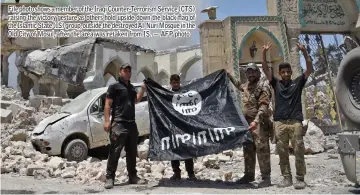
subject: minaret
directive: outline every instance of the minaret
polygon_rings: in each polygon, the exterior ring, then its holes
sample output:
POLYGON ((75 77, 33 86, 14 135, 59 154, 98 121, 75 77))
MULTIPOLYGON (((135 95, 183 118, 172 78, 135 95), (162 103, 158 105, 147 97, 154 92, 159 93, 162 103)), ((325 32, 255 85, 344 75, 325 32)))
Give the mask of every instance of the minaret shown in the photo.
POLYGON ((278 15, 277 8, 277 1, 279 0, 267 0, 267 6, 268 16, 276 16, 278 15))

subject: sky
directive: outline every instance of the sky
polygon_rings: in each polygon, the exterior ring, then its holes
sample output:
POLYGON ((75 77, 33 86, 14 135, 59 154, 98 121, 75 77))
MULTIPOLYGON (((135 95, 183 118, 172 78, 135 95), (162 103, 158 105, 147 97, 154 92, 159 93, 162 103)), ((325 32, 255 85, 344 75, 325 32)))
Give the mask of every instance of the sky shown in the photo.
MULTIPOLYGON (((200 14, 201 10, 209 6, 218 6, 217 13, 217 19, 222 20, 229 16, 263 16, 267 14, 266 0, 207 0, 156 0, 155 3, 162 3, 166 1, 167 4, 172 3, 177 3, 184 4, 185 1, 189 4, 189 2, 193 2, 196 6, 199 14, 197 16, 199 20, 198 23, 207 19, 208 19, 207 13, 200 14)), ((202 76, 202 62, 198 60, 189 70, 186 76, 185 80, 190 80, 202 76)), ((15 57, 13 54, 9 59, 9 70, 10 68, 9 85, 12 87, 16 88, 17 82, 16 76, 17 74, 17 70, 14 64, 15 57)), ((145 0, 102 0, 102 4, 106 4, 110 2, 114 2, 114 4, 122 4, 122 2, 130 3, 128 2, 134 2, 134 1, 143 3, 145 0)), ((190 42, 186 42, 186 45, 194 44, 198 44, 200 42, 199 37, 199 31, 197 30, 192 34, 192 38, 190 42)), ((73 5, 82 4, 84 0, 73 0, 73 5)), ((87 0, 88 4, 99 2, 98 0, 87 0)), ((140 75, 138 79, 139 81, 143 80, 143 76, 140 75)), ((159 41, 154 41, 156 42, 151 44, 159 44, 159 41)), ((302 65, 304 68, 304 61, 302 58, 302 65)), ((114 83, 114 80, 109 81, 114 83)), ((180 44, 176 43, 178 45, 180 44)))
MULTIPOLYGON (((267 15, 267 11, 266 0, 215 0, 213 1, 204 3, 205 5, 204 9, 208 6, 218 6, 217 11, 217 20, 222 20, 230 16, 263 16, 267 15)), ((202 13, 200 17, 202 21, 208 19, 207 13, 202 13)), ((193 35, 194 39, 195 40, 199 40, 199 33, 193 35)))

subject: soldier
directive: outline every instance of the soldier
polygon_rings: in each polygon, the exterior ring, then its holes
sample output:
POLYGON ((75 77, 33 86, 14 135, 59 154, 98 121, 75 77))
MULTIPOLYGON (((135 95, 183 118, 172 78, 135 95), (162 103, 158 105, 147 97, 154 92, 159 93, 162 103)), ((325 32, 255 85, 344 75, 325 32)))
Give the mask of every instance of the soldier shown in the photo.
POLYGON ((271 180, 270 176, 271 172, 269 137, 271 133, 272 124, 269 118, 271 114, 269 110, 269 106, 271 102, 271 92, 270 87, 267 82, 260 80, 261 73, 256 64, 250 63, 246 68, 246 75, 248 82, 242 85, 232 76, 228 73, 229 78, 236 88, 243 92, 244 115, 248 123, 250 124, 249 129, 252 133, 254 144, 244 145, 245 171, 245 175, 236 183, 245 184, 255 181, 255 176, 256 154, 258 159, 261 172, 262 179, 259 183, 259 187, 267 187, 271 185, 271 180))
POLYGON ((276 148, 279 155, 281 173, 284 179, 278 185, 278 187, 287 187, 293 184, 291 170, 289 160, 289 140, 294 148, 296 175, 297 182, 294 185, 294 189, 302 189, 306 187, 304 180, 304 177, 306 173, 306 167, 304 157, 305 150, 303 138, 305 132, 302 123, 303 119, 301 98, 302 92, 308 77, 312 72, 312 62, 308 55, 304 46, 298 43, 297 42, 298 49, 302 51, 306 61, 306 71, 302 74, 293 80, 291 79, 292 71, 290 64, 286 62, 281 63, 279 66, 279 74, 282 80, 279 80, 273 76, 268 67, 266 60, 266 52, 271 48, 271 44, 263 46, 263 60, 262 64, 263 70, 274 90, 275 96, 275 105, 274 116, 276 136, 276 148))
MULTIPOLYGON (((194 163, 193 159, 186 159, 185 162, 185 166, 186 170, 188 173, 188 179, 192 181, 198 180, 197 179, 194 172, 194 163)), ((178 160, 172 160, 171 163, 171 165, 173 169, 174 175, 169 179, 174 181, 176 180, 180 180, 181 178, 180 161, 178 160)), ((180 76, 177 74, 173 74, 172 76, 171 74, 170 81, 171 88, 170 90, 174 92, 180 90, 180 76)))
POLYGON ((128 63, 121 65, 119 72, 120 76, 118 82, 109 86, 107 93, 104 113, 105 117, 104 130, 110 133, 110 143, 108 159, 106 171, 106 177, 105 188, 108 189, 113 188, 115 176, 121 151, 125 146, 126 154, 126 164, 129 177, 129 184, 144 184, 147 182, 141 179, 137 176, 136 163, 138 132, 137 125, 135 121, 135 104, 141 100, 145 91, 145 84, 142 85, 138 94, 134 87, 130 82, 131 74, 131 67, 128 63), (110 121, 110 113, 112 117, 110 121))

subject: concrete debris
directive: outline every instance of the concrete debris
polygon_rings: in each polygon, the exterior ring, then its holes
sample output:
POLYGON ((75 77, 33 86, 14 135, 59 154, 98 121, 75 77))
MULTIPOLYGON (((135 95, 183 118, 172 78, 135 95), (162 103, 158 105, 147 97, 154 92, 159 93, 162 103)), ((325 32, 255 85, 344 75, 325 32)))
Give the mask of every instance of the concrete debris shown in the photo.
MULTIPOLYGON (((1 138, 1 174, 14 174, 30 176, 39 180, 53 178, 62 178, 73 183, 84 184, 101 184, 105 181, 105 177, 107 160, 102 160, 94 157, 90 157, 86 160, 81 162, 71 162, 60 157, 52 156, 38 152, 33 147, 28 141, 28 135, 38 123, 46 117, 56 112, 60 107, 54 104, 66 102, 68 101, 63 99, 38 96, 28 101, 21 99, 15 99, 7 98, 16 96, 17 92, 13 89, 3 88, 4 93, 6 97, 2 96, 2 99, 9 99, 1 102, 1 109, 8 111, 12 105, 11 115, 14 116, 10 122, 1 124, 2 131, 1 138)), ((222 153, 205 156, 194 159, 194 170, 197 178, 206 180, 231 182, 242 177, 244 158, 242 147, 231 150, 223 151, 222 153)), ((137 168, 139 177, 143 178, 149 181, 158 182, 163 179, 171 177, 173 171, 170 162, 147 161, 149 142, 147 138, 143 143, 139 144, 138 149, 137 168)), ((312 154, 327 151, 325 161, 332 161, 339 160, 336 154, 337 149, 335 136, 325 136, 322 132, 314 123, 310 122, 308 128, 306 136, 304 138, 306 149, 312 154)), ((119 158, 115 181, 117 183, 122 183, 127 181, 126 157, 119 158)), ((183 178, 187 177, 185 163, 180 162, 181 173, 183 178)), ((271 143, 270 147, 273 154, 275 153, 275 145, 271 143)), ((273 159, 271 163, 277 166, 277 162, 273 159)), ((315 180, 310 183, 317 183, 320 181, 315 180)), ((259 176, 258 164, 256 172, 259 176)), ((272 158, 278 158, 275 154, 272 158)), ((323 181, 328 185, 329 181, 323 181)), ((290 155, 290 160, 294 157, 290 155)))
POLYGON ((12 111, 10 110, 6 110, 1 108, 1 122, 4 123, 11 123, 13 117, 12 115, 12 111))
POLYGON ((26 141, 30 133, 39 122, 45 118, 53 114, 59 110, 62 103, 62 99, 57 97, 50 97, 40 96, 44 101, 39 100, 40 104, 34 104, 34 100, 31 99, 30 101, 22 99, 22 98, 15 89, 2 86, 1 95, 1 109, 1 121, 2 119, 1 128, 1 136, 2 146, 5 141, 26 141))
POLYGON ((325 146, 326 140, 322 130, 313 123, 314 122, 309 121, 307 132, 303 139, 304 139, 305 147, 307 155, 308 154, 313 154, 323 152, 325 151, 325 146))
POLYGON ((148 153, 149 144, 149 140, 148 139, 146 140, 141 144, 138 145, 138 149, 137 150, 138 156, 141 160, 143 159, 147 159, 148 153))
POLYGON ((226 172, 225 172, 223 176, 223 179, 221 180, 226 181, 231 181, 232 179, 232 172, 230 171, 226 172))
POLYGON ((132 44, 127 42, 103 38, 89 38, 78 42, 41 50, 34 50, 18 58, 19 63, 17 63, 18 69, 25 72, 45 78, 50 77, 55 77, 66 83, 76 85, 81 85, 86 75, 86 72, 90 71, 94 50, 96 44, 110 44, 123 51, 135 51, 149 53, 155 53, 155 50, 144 48, 138 45, 132 44))
POLYGON ((42 95, 37 95, 35 96, 30 98, 29 103, 30 101, 30 106, 36 109, 37 111, 41 106, 45 106, 47 107, 51 105, 55 105, 62 106, 63 104, 62 98, 60 97, 49 97, 42 95))
POLYGON ((1 96, 1 100, 3 100, 2 103, 5 99, 5 101, 9 101, 17 103, 18 102, 22 99, 21 94, 22 93, 18 92, 11 88, 8 88, 4 85, 2 85, 1 96))
POLYGON ((26 56, 25 63, 21 65, 21 69, 27 71, 32 74, 42 76, 54 76, 58 78, 67 83, 74 84, 74 85, 81 84, 82 80, 84 79, 92 49, 93 49, 95 40, 89 39, 71 45, 67 45, 44 50, 36 50, 31 52, 26 56))
POLYGON ((6 109, 13 103, 11 101, 2 100, 1 103, 1 107, 2 109, 6 109))
POLYGON ((222 153, 227 156, 232 157, 233 155, 233 151, 231 150, 225 150, 227 151, 223 151, 222 153))
POLYGON ((72 99, 69 99, 65 98, 63 99, 62 100, 61 106, 62 105, 63 106, 68 103, 70 103, 72 99))
POLYGON ((12 112, 13 117, 15 117, 17 115, 21 112, 25 112, 30 115, 34 113, 35 111, 35 109, 28 107, 27 107, 24 105, 13 103, 6 109, 13 111, 12 112))

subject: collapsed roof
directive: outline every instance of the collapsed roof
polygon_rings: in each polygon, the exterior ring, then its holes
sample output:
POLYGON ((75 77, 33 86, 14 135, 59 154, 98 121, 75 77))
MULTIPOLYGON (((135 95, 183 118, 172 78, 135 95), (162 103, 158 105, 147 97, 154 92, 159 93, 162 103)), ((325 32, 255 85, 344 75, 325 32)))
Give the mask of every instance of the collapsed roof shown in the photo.
POLYGON ((128 42, 117 40, 102 38, 90 38, 79 42, 55 47, 53 48, 26 52, 23 56, 19 56, 18 62, 16 63, 20 71, 25 71, 40 76, 44 75, 56 79, 75 85, 81 85, 85 77, 88 70, 92 69, 92 65, 91 63, 94 57, 94 44, 109 43, 114 44, 118 49, 125 51, 132 51, 150 53, 155 53, 155 50, 142 47, 128 42))

